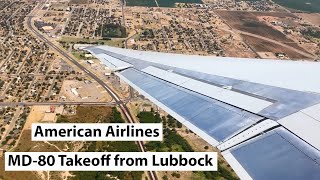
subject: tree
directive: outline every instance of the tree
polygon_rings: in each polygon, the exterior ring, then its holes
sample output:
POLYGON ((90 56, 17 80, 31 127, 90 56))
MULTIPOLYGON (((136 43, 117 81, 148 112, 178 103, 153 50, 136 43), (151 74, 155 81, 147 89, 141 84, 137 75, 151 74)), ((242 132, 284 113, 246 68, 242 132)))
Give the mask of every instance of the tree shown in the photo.
POLYGON ((182 123, 178 121, 177 122, 177 126, 178 128, 182 128, 182 123))
POLYGON ((6 138, 6 142, 7 141, 11 139, 11 136, 7 136, 6 138))
POLYGON ((164 180, 169 180, 167 176, 168 175, 165 175, 161 178, 164 180))
POLYGON ((163 116, 162 119, 163 125, 165 128, 167 124, 167 120, 166 117, 163 116))
POLYGON ((174 172, 170 175, 172 175, 172 177, 180 178, 180 174, 175 172, 174 172))

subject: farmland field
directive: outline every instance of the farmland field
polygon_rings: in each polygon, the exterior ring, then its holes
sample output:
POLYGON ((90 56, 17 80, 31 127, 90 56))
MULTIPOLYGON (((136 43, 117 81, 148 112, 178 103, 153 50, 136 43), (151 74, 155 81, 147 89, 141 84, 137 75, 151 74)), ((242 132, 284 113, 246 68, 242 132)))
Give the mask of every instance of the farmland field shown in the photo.
POLYGON ((282 46, 257 38, 245 35, 242 35, 245 40, 245 42, 251 46, 256 52, 264 52, 281 53, 285 53, 289 58, 294 59, 306 59, 308 58, 292 50, 282 46))
MULTIPOLYGON (((174 7, 175 5, 175 3, 203 3, 202 0, 157 0, 159 6, 162 7, 174 7)), ((157 7, 155 0, 126 0, 126 5, 129 6, 140 6, 153 7, 157 7)))
POLYGON ((284 34, 277 30, 276 30, 264 23, 259 21, 257 17, 260 16, 264 16, 285 17, 293 17, 294 15, 287 13, 274 13, 276 12, 270 13, 266 12, 260 13, 249 12, 229 11, 216 11, 216 13, 220 15, 232 28, 258 35, 275 40, 279 41, 280 42, 293 42, 292 40, 287 38, 284 34))
POLYGON ((157 6, 154 0, 126 0, 126 5, 129 6, 140 6, 153 7, 157 7, 157 6))
POLYGON ((107 25, 103 25, 102 30, 102 37, 106 37, 119 38, 123 38, 127 36, 126 29, 126 28, 120 25, 110 24, 105 24, 107 25))
POLYGON ((71 0, 70 3, 71 4, 87 4, 88 2, 88 0, 71 0))
MULTIPOLYGON (((297 17, 291 13, 279 12, 250 12, 228 11, 216 11, 216 13, 222 17, 230 27, 248 33, 260 36, 261 37, 266 38, 277 41, 290 46, 298 50, 308 53, 305 49, 301 48, 298 44, 289 38, 287 38, 285 34, 258 20, 258 16, 270 16, 283 18, 286 17, 297 17)), ((262 41, 251 37, 245 36, 247 43, 255 47, 256 51, 266 51, 275 52, 279 49, 283 50, 290 58, 297 59, 305 59, 306 57, 299 54, 293 51, 273 43, 268 42, 264 40, 262 41), (259 44, 263 42, 265 44, 259 44), (273 48, 277 46, 278 48, 273 48)))
POLYGON ((312 12, 320 12, 320 1, 318 0, 272 0, 276 3, 288 8, 297 10, 301 11, 312 12))
POLYGON ((195 3, 202 4, 202 1, 200 0, 157 0, 158 3, 160 7, 174 7, 175 5, 175 3, 195 3))
POLYGON ((296 13, 296 15, 313 24, 316 26, 319 26, 320 28, 320 13, 296 13))

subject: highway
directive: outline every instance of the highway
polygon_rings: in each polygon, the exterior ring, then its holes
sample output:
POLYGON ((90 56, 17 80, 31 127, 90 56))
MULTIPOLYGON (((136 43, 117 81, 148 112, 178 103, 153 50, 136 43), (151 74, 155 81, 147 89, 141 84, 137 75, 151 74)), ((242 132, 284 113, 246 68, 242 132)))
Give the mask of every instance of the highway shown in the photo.
MULTIPOLYGON (((32 18, 33 18, 35 14, 30 15, 32 16, 28 16, 27 23, 27 28, 31 31, 40 39, 44 42, 51 48, 57 51, 60 55, 64 57, 76 66, 83 71, 89 76, 100 84, 109 94, 115 101, 118 106, 119 106, 127 121, 127 122, 134 123, 134 120, 130 112, 124 103, 125 102, 122 102, 118 96, 110 87, 94 74, 92 73, 78 62, 78 61, 74 59, 70 56, 63 50, 61 49, 49 40, 35 29, 33 28, 32 23, 32 18)), ((154 180, 158 180, 156 173, 156 172, 152 171, 148 171, 148 173, 149 179, 154 180)), ((143 141, 138 141, 137 143, 139 147, 142 152, 146 152, 143 141)), ((39 6, 34 9, 33 13, 37 11, 37 9, 41 8, 44 3, 45 2, 43 2, 39 4, 39 6)))

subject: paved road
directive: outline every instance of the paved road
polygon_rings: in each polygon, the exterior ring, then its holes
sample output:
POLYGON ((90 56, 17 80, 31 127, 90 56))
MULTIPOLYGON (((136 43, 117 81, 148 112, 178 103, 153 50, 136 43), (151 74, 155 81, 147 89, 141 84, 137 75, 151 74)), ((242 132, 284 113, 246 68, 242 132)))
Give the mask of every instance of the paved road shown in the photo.
MULTIPOLYGON (((89 76, 100 84, 109 94, 115 101, 116 103, 120 108, 122 112, 125 116, 127 121, 131 123, 135 123, 134 122, 133 118, 130 112, 126 106, 120 99, 118 96, 110 87, 94 74, 87 69, 83 66, 76 60, 74 59, 70 56, 63 50, 59 47, 57 46, 40 33, 35 29, 33 28, 32 23, 32 17, 34 16, 29 16, 27 20, 27 28, 34 33, 37 37, 43 41, 50 47, 58 52, 68 60, 76 66, 83 71, 89 76)), ((150 179, 154 180, 158 180, 156 173, 153 171, 148 171, 148 175, 150 179)), ((145 152, 146 150, 144 146, 144 142, 142 141, 138 141, 137 143, 139 147, 142 152, 145 152)), ((37 7, 36 8, 42 7, 41 6, 41 5, 37 7)), ((36 10, 32 12, 36 12, 38 10, 34 9, 36 10)))
POLYGON ((128 40, 129 40, 134 37, 134 36, 138 34, 137 30, 134 31, 136 32, 125 40, 125 47, 127 50, 128 46, 128 40))

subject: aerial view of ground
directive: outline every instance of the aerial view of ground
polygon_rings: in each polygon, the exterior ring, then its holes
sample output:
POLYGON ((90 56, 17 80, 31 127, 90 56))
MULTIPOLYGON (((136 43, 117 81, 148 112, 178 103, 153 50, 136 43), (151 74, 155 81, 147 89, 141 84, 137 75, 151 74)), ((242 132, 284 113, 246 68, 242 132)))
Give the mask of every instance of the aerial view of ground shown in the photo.
POLYGON ((272 0, 275 2, 285 7, 287 7, 295 10, 309 12, 320 12, 320 1, 316 0, 310 0, 306 1, 298 0, 272 0))
POLYGON ((140 6, 153 7, 157 7, 157 5, 155 1, 153 0, 126 0, 126 5, 129 6, 140 6))
MULTIPOLYGON (((274 44, 268 41, 263 40, 251 36, 243 35, 244 39, 245 37, 245 42, 249 44, 253 47, 256 52, 275 52, 282 53, 286 54, 289 58, 296 59, 305 59, 306 57, 302 55, 301 55, 295 51, 288 48, 284 47, 280 45, 274 44)), ((272 58, 275 58, 275 56, 271 56, 272 58)))
POLYGON ((175 5, 175 3, 193 3, 202 4, 202 1, 200 0, 157 0, 159 7, 174 7, 175 5))
POLYGON ((244 31, 250 33, 255 34, 282 42, 288 42, 293 41, 287 38, 286 38, 285 34, 282 33, 276 30, 264 23, 260 21, 259 22, 258 16, 262 16, 285 17, 294 17, 294 15, 290 13, 275 13, 261 12, 263 13, 257 12, 242 12, 232 11, 234 12, 226 11, 217 11, 217 15, 218 13, 231 27, 241 31, 244 31))
MULTIPOLYGON (((291 13, 281 12, 249 12, 227 11, 216 11, 226 22, 231 28, 243 35, 244 38, 249 45, 253 46, 254 49, 261 50, 261 48, 255 46, 261 46, 261 42, 270 41, 262 45, 266 47, 268 46, 279 47, 283 49, 283 53, 287 54, 290 58, 297 59, 307 59, 313 56, 308 51, 299 45, 293 39, 289 38, 290 31, 292 31, 292 27, 298 17, 291 13), (286 19, 285 29, 281 31, 276 27, 280 24, 284 24, 286 19), (284 19, 283 22, 278 22, 279 19, 284 19), (290 23, 288 19, 292 19, 290 23)), ((278 49, 280 54, 282 51, 278 49)))
POLYGON ((219 57, 229 57, 266 59, 320 61, 320 0, 248 0, 244 1, 236 0, 49 0, 45 1, 25 0, 0 0, 0 154, 0 179, 18 180, 22 179, 31 180, 49 180, 118 179, 151 180, 151 173, 159 180, 198 179, 239 179, 236 174, 218 150, 135 90, 116 75, 117 71, 107 66, 87 51, 82 50, 84 46, 104 45, 135 50, 206 56, 219 57), (176 152, 219 152, 218 172, 183 172, 174 171, 154 172, 54 172, 48 171, 26 172, 4 172, 4 157, 2 152, 21 152, 82 152, 89 151, 176 152), (124 123, 162 123, 164 128, 164 142, 63 142, 31 141, 31 123, 124 123))
POLYGON ((296 15, 317 26, 320 27, 320 17, 319 19, 320 13, 296 13, 296 15))
POLYGON ((175 4, 178 3, 195 3, 200 4, 204 3, 200 0, 126 0, 126 5, 131 6, 138 6, 155 7, 175 7, 175 4))

